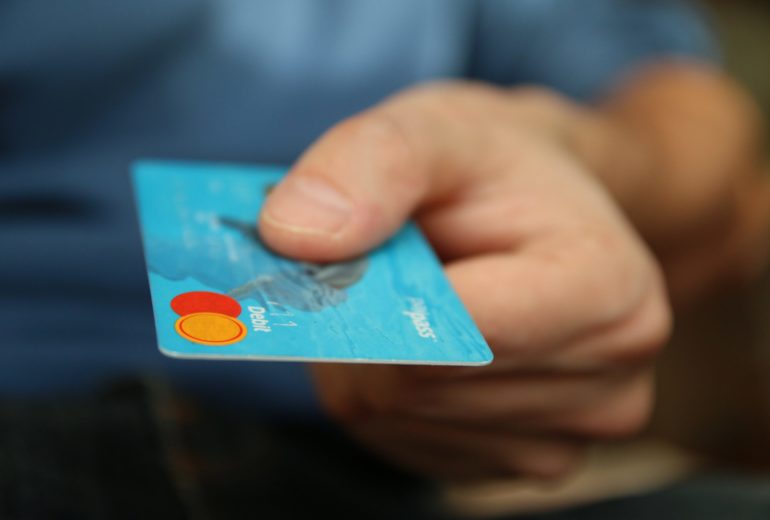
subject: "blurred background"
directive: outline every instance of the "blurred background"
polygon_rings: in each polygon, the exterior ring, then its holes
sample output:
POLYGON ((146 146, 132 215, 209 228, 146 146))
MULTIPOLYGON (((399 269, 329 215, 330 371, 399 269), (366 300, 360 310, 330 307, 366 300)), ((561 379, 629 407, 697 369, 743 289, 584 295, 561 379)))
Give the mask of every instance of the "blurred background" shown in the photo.
MULTIPOLYGON (((766 276, 749 291, 723 295, 679 318, 673 344, 667 351, 661 365, 660 376, 661 399, 654 427, 662 435, 714 457, 722 464, 757 469, 770 469, 770 276, 766 276)), ((770 120, 770 2, 763 0, 709 0, 707 4, 714 14, 714 24, 723 44, 726 64, 731 73, 750 89, 762 107, 766 121, 770 120)), ((767 151, 770 156, 770 135, 766 135, 767 151)))

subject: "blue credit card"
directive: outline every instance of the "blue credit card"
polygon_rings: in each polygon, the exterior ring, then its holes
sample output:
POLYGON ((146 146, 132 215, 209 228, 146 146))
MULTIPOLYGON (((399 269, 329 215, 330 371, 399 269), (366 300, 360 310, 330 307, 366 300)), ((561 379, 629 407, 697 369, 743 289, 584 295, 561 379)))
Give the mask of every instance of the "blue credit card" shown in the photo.
POLYGON ((491 351, 446 278, 440 263, 415 224, 409 222, 390 241, 367 255, 341 262, 320 264, 287 259, 263 246, 255 224, 268 191, 283 177, 287 168, 162 161, 140 161, 133 166, 133 177, 145 252, 159 346, 164 355, 185 358, 313 361, 377 363, 483 365, 492 361, 491 351))

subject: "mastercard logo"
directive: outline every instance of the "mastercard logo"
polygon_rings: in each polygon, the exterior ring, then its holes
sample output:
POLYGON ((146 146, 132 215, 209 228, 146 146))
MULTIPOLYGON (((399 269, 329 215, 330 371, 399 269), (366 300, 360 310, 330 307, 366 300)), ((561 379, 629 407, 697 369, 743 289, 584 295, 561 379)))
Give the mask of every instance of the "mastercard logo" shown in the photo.
POLYGON ((224 346, 234 344, 245 338, 247 331, 246 327, 238 318, 241 312, 241 306, 235 299, 221 294, 205 291, 193 291, 177 295, 172 299, 170 306, 180 317, 175 324, 175 331, 184 338, 195 343, 208 346, 224 346))

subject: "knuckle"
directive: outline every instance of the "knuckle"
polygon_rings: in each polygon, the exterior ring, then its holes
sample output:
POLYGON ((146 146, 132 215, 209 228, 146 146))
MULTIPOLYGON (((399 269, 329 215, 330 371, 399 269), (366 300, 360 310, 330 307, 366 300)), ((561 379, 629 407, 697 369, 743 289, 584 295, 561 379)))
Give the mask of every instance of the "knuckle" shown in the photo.
POLYGON ((471 126, 478 132, 482 132, 495 118, 490 116, 499 115, 509 101, 506 91, 498 87, 480 82, 468 81, 440 81, 422 85, 406 91, 395 97, 394 102, 410 112, 420 114, 435 125, 440 125, 445 128, 452 126, 466 127, 471 126))
POLYGON ((412 159, 411 148, 406 128, 399 118, 384 110, 375 109, 351 117, 338 124, 334 130, 338 136, 354 146, 358 143, 366 143, 366 148, 377 154, 377 159, 384 159, 399 165, 407 163, 412 159))
POLYGON ((632 255, 628 255, 628 244, 614 232, 604 229, 599 226, 577 228, 570 226, 558 237, 563 247, 548 252, 544 259, 567 289, 569 295, 576 300, 580 299, 580 315, 585 327, 592 329, 612 328, 627 318, 634 310, 638 304, 643 287, 643 275, 632 255))
POLYGON ((665 307, 654 311, 655 315, 638 323, 627 325, 622 332, 623 337, 617 341, 616 346, 602 355, 603 361, 609 365, 619 367, 631 367, 648 365, 654 361, 669 342, 671 331, 671 319, 669 311, 665 307))
POLYGON ((654 358, 667 343, 672 329, 672 315, 659 270, 646 253, 621 234, 601 229, 590 229, 575 235, 578 265, 582 270, 580 293, 592 295, 587 301, 586 323, 601 334, 606 340, 616 344, 617 348, 607 349, 603 354, 611 364, 632 364, 645 363, 654 358))
POLYGON ((604 261, 601 270, 595 274, 600 278, 597 282, 596 301, 599 320, 602 324, 611 325, 624 321, 635 312, 639 304, 644 288, 643 276, 636 267, 632 261, 604 261))
MULTIPOLYGON (((412 200, 416 194, 426 193, 429 182, 428 176, 415 173, 425 171, 424 164, 428 159, 421 138, 413 127, 414 126, 402 112, 381 108, 376 108, 345 120, 336 127, 337 139, 346 144, 344 148, 358 150, 367 155, 367 160, 378 165, 377 169, 387 181, 387 185, 392 197, 402 200, 412 200)), ((381 195, 376 190, 383 185, 372 178, 369 188, 374 191, 373 196, 381 195)))
POLYGON ((668 342, 670 338, 672 330, 672 318, 670 310, 667 304, 661 301, 653 304, 647 315, 643 320, 643 324, 639 329, 634 338, 635 348, 632 350, 636 358, 642 361, 647 361, 656 357, 668 342))
POLYGON ((538 85, 531 84, 516 87, 513 91, 517 98, 530 107, 551 109, 555 110, 568 103, 562 95, 551 89, 538 85))
POLYGON ((671 310, 662 290, 653 288, 627 319, 620 324, 619 328, 621 348, 615 349, 607 355, 607 361, 613 364, 625 366, 646 364, 655 359, 669 341, 672 332, 673 322, 671 310))

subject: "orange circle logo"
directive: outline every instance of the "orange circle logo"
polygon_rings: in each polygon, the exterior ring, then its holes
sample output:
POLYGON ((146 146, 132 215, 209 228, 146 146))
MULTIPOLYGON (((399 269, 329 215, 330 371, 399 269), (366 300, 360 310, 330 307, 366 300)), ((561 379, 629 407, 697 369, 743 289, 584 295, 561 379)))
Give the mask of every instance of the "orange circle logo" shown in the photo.
POLYGON ((246 334, 246 328, 239 320, 223 314, 203 312, 186 315, 178 319, 175 325, 176 331, 183 337, 196 343, 211 346, 223 346, 235 343, 244 338, 246 334))
POLYGON ((184 338, 195 343, 210 346, 225 346, 239 342, 246 336, 247 330, 245 326, 237 317, 240 313, 241 307, 237 301, 231 297, 210 292, 195 291, 177 295, 171 302, 171 307, 180 317, 175 324, 175 331, 184 338))

